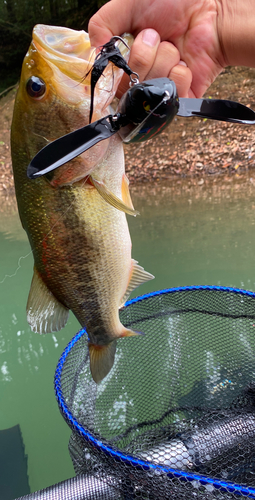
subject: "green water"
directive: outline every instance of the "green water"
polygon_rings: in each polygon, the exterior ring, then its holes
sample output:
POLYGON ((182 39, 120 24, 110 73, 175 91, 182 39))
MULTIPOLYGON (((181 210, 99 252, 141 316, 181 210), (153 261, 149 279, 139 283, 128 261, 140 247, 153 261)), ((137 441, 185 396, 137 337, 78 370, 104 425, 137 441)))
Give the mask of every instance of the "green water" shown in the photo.
MULTIPOLYGON (((140 211, 140 217, 129 218, 130 230, 133 243, 133 256, 148 271, 155 275, 155 279, 140 288, 135 295, 159 289, 186 285, 205 284, 223 285, 255 290, 255 186, 252 179, 227 182, 207 182, 201 186, 196 183, 169 183, 136 187, 132 191, 133 206, 140 211)), ((59 357, 69 340, 79 329, 78 322, 71 316, 66 328, 54 335, 40 336, 31 332, 26 320, 25 309, 32 273, 32 258, 25 234, 19 224, 17 213, 13 210, 0 214, 0 247, 1 251, 0 272, 0 430, 19 424, 28 460, 28 474, 31 492, 43 488, 75 475, 67 449, 70 432, 58 410, 53 388, 54 371, 59 357)))

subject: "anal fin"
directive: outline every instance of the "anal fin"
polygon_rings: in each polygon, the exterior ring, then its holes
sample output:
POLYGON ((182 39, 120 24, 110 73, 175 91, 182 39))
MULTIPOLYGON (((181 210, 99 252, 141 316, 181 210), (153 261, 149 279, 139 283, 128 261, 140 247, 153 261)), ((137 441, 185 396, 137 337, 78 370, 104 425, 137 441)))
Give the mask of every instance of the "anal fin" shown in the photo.
POLYGON ((64 327, 68 319, 69 311, 64 305, 60 303, 46 286, 35 267, 27 304, 27 320, 31 327, 32 331, 42 334, 57 331, 64 327))
POLYGON ((146 272, 142 266, 138 265, 138 262, 133 259, 132 260, 132 269, 130 279, 125 293, 121 301, 120 307, 122 307, 125 303, 132 291, 138 287, 140 285, 150 280, 154 279, 154 276, 150 273, 146 272))
POLYGON ((132 205, 131 199, 130 197, 131 206, 126 204, 106 187, 106 185, 102 182, 98 181, 91 176, 89 177, 90 181, 105 201, 117 209, 126 213, 134 216, 139 215, 139 212, 134 209, 132 205))

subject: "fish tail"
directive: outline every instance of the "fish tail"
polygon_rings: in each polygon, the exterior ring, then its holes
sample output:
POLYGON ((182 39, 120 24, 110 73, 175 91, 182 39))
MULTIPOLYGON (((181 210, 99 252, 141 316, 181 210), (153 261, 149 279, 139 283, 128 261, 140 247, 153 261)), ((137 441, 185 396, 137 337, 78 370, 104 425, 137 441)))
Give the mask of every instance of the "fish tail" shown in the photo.
MULTIPOLYGON (((109 373, 114 363, 116 348, 117 341, 113 339, 113 341, 106 345, 101 345, 89 344, 90 368, 93 380, 98 383, 109 373)), ((135 336, 141 334, 138 332, 124 328, 120 336, 121 337, 135 336)))
POLYGON ((115 340, 106 345, 101 345, 89 344, 90 366, 92 377, 96 383, 99 383, 109 372, 113 366, 116 348, 116 340, 115 340))

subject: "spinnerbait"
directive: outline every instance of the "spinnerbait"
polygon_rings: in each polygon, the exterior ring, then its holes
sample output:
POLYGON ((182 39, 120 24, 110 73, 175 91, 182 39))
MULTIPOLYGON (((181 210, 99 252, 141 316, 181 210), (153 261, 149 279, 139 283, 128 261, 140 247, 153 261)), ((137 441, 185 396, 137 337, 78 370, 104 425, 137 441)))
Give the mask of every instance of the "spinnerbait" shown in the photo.
POLYGON ((55 169, 79 155, 101 141, 110 137, 118 132, 125 143, 145 141, 158 134, 171 122, 176 115, 184 117, 194 116, 229 122, 255 125, 255 111, 239 103, 227 100, 212 99, 178 98, 175 83, 167 78, 159 78, 139 83, 139 77, 128 65, 116 45, 116 41, 120 40, 126 45, 125 41, 118 37, 113 37, 108 43, 103 46, 95 59, 91 73, 91 98, 90 121, 93 113, 93 101, 95 85, 109 62, 124 70, 130 76, 131 86, 122 97, 119 103, 116 114, 107 116, 57 139, 46 146, 33 158, 27 169, 27 175, 31 180, 39 177, 55 169))

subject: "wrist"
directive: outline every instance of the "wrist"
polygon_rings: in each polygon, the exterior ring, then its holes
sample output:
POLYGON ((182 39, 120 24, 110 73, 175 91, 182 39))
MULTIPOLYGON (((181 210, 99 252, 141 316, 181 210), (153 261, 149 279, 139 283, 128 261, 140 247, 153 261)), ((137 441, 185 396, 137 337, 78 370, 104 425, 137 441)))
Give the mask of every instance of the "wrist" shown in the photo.
POLYGON ((218 13, 217 22, 218 34, 222 52, 226 65, 237 66, 244 66, 255 67, 255 2, 252 0, 216 0, 218 13))

